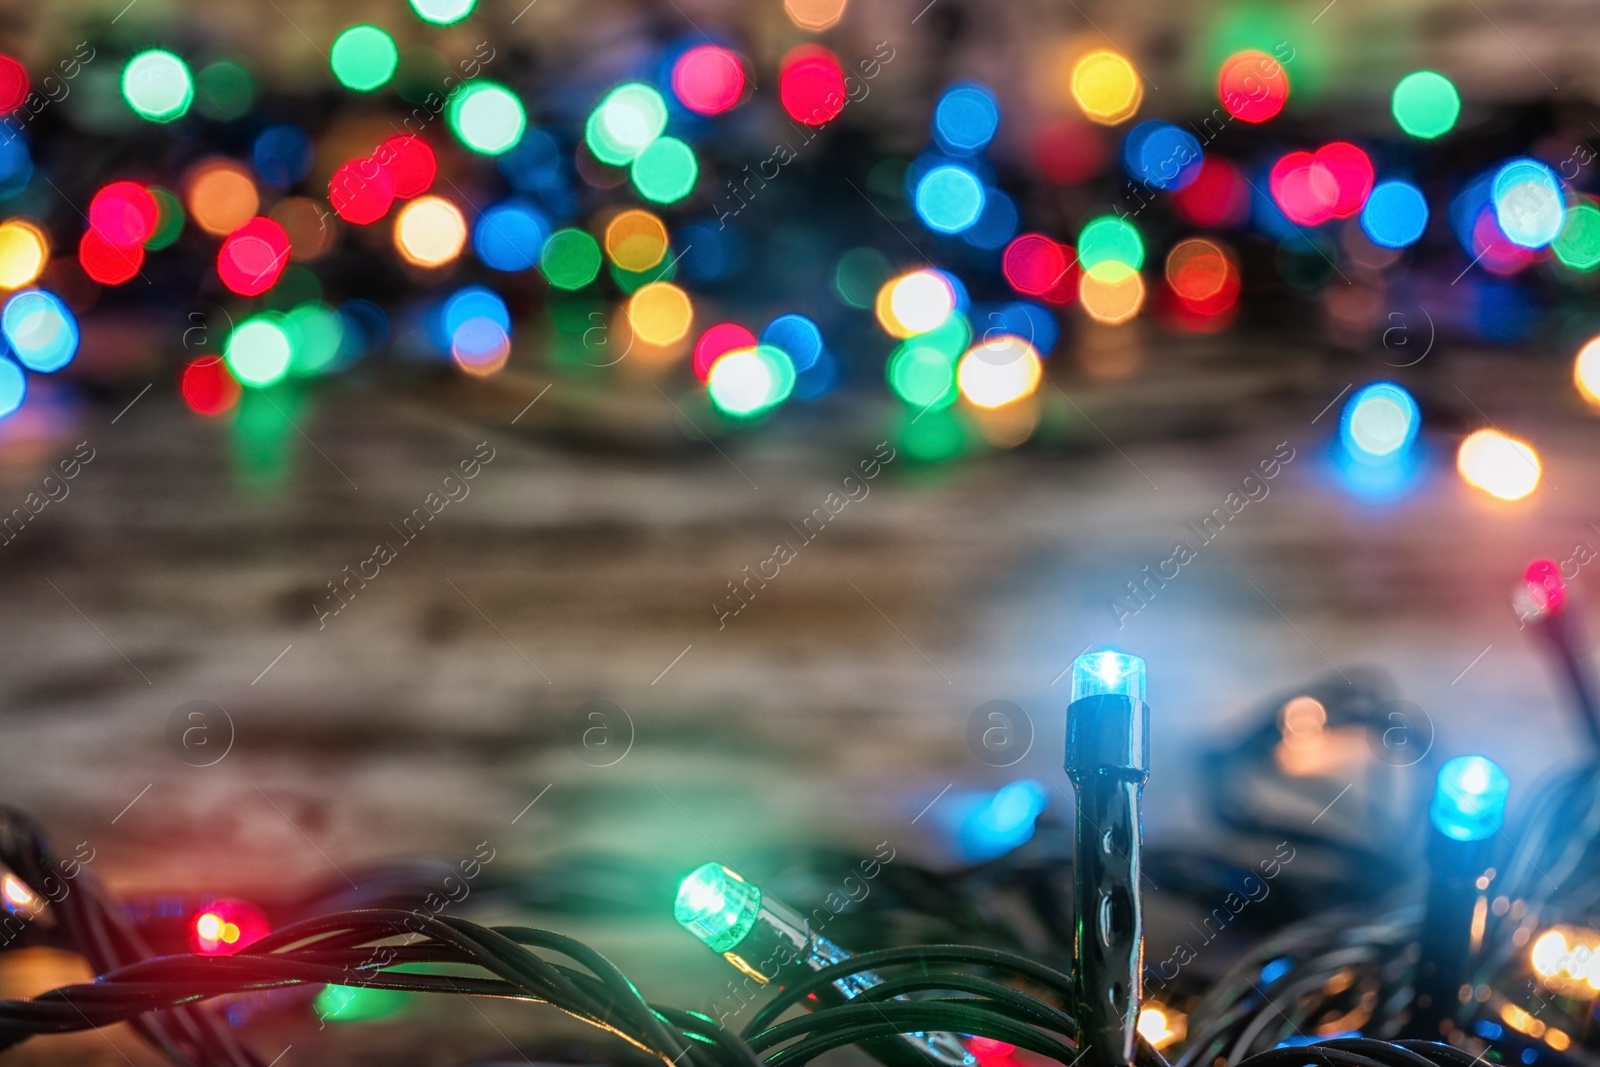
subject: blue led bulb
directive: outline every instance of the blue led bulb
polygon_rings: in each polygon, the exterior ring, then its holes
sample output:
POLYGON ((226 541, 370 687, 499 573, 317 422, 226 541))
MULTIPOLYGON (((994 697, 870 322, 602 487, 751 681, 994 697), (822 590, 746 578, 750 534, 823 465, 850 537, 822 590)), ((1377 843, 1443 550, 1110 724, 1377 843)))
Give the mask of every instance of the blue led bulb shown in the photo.
POLYGON ((1085 697, 1104 694, 1122 695, 1141 702, 1146 700, 1146 665, 1144 660, 1134 655, 1107 650, 1086 653, 1078 657, 1073 663, 1071 701, 1076 701, 1085 697))
POLYGON ((1439 772, 1430 811, 1431 822, 1445 836, 1458 841, 1476 841, 1485 839, 1498 832, 1503 823, 1509 785, 1508 777, 1497 764, 1483 756, 1462 756, 1447 761, 1439 772))

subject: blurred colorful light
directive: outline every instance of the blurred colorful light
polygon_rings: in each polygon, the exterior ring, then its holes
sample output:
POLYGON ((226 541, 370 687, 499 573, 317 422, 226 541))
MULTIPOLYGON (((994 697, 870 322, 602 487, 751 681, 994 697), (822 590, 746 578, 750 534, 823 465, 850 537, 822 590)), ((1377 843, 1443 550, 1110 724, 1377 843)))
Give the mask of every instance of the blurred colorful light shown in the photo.
POLYGON ((1076 260, 1076 251, 1038 232, 1019 235, 1006 248, 1001 261, 1002 272, 1008 283, 1014 290, 1025 295, 1044 296, 1057 288, 1067 278, 1076 260))
POLYGON ((705 44, 686 50, 674 64, 671 79, 673 93, 684 107, 702 116, 719 114, 737 105, 744 91, 747 80, 741 60, 733 51, 717 45, 705 44))
POLYGON ((345 29, 333 41, 329 55, 330 67, 335 77, 342 86, 360 92, 372 92, 392 80, 399 63, 399 52, 394 40, 386 31, 369 24, 359 24, 345 29))
POLYGON ((559 289, 575 290, 592 283, 598 274, 602 261, 599 243, 585 231, 565 227, 551 235, 540 255, 540 269, 551 285, 559 289))
POLYGON ((1204 157, 1199 140, 1189 131, 1165 121, 1150 120, 1133 127, 1125 137, 1122 152, 1125 169, 1131 176, 1156 189, 1182 189, 1197 178, 1204 157))
POLYGON ((1136 269, 1119 260, 1107 260, 1084 270, 1079 281, 1079 302, 1086 314, 1093 320, 1105 325, 1119 325, 1137 316, 1143 306, 1145 290, 1142 278, 1136 269))
POLYGON ((234 407, 242 393, 241 387, 229 372, 223 358, 210 355, 186 364, 180 380, 180 392, 187 405, 198 414, 209 416, 220 415, 234 407))
POLYGON ((848 0, 784 0, 784 11, 796 27, 812 32, 820 32, 836 25, 844 15, 848 0))
POLYGON ((20 367, 7 360, 0 360, 0 418, 10 415, 20 406, 26 395, 26 376, 20 367))
POLYGON ((1192 223, 1209 228, 1232 227, 1242 224, 1248 219, 1251 193, 1249 185, 1234 165, 1214 155, 1205 159, 1198 168, 1193 180, 1173 192, 1172 202, 1192 223))
POLYGON ((1554 256, 1566 267, 1581 272, 1588 272, 1600 267, 1600 208, 1590 199, 1582 199, 1567 212, 1561 231, 1551 246, 1554 256))
POLYGON ((230 159, 212 158, 202 161, 191 170, 187 180, 188 189, 187 200, 190 215, 201 229, 212 236, 224 237, 256 214, 260 203, 256 187, 245 167, 230 159))
POLYGON ((410 5, 419 18, 426 22, 436 25, 451 25, 465 19, 475 8, 477 0, 410 0, 410 5))
POLYGON ((936 270, 917 270, 890 280, 880 290, 874 309, 881 326, 892 336, 905 338, 930 331, 944 324, 955 309, 957 301, 955 290, 947 276, 936 270))
POLYGON ((52 293, 41 289, 25 289, 9 298, 0 314, 0 331, 16 358, 29 370, 50 374, 67 365, 78 351, 79 332, 76 320, 63 301, 52 293))
POLYGON ((985 204, 985 191, 977 176, 966 168, 955 164, 945 164, 931 168, 916 185, 914 204, 919 217, 929 228, 942 233, 956 233, 971 227, 977 220, 985 204))
POLYGON ((219 250, 217 261, 218 276, 230 291, 243 296, 255 296, 267 291, 277 282, 287 263, 290 251, 290 241, 287 233, 281 225, 269 218, 259 216, 249 220, 226 238, 219 250))
POLYGON ((1143 92, 1140 76, 1130 61, 1120 53, 1105 48, 1090 52, 1078 60, 1069 76, 1072 97, 1086 116, 1092 121, 1105 125, 1115 125, 1132 116, 1141 104, 1143 92))
POLYGON ((1424 196, 1414 185, 1398 180, 1390 180, 1377 185, 1373 190, 1360 214, 1360 224, 1363 231, 1373 243, 1385 248, 1403 248, 1415 243, 1425 231, 1430 215, 1424 196))
POLYGON ((460 254, 467 240, 467 226, 460 209, 444 198, 430 195, 413 200, 400 210, 395 219, 394 242, 403 259, 412 265, 429 268, 441 266, 455 260, 460 254))
POLYGON ((224 344, 224 357, 233 376, 242 384, 258 387, 268 386, 280 380, 287 374, 292 359, 292 346, 280 316, 273 312, 264 312, 239 322, 224 344))
POLYGON ((670 282, 658 281, 644 285, 634 292, 627 302, 628 320, 636 336, 647 343, 658 346, 670 345, 682 339, 687 333, 693 321, 693 306, 687 292, 670 282))
POLYGON ((526 129, 527 119, 523 105, 509 89, 497 83, 479 79, 461 89, 446 108, 447 123, 463 145, 474 152, 492 156, 501 154, 513 148, 521 139, 526 129))
POLYGON ((1260 50, 1248 49, 1233 54, 1224 61, 1219 75, 1218 96, 1225 110, 1234 118, 1247 123, 1258 124, 1270 120, 1282 111, 1290 95, 1291 87, 1286 71, 1275 58, 1260 50))
POLYGON ((746 328, 735 323, 725 322, 713 325, 702 334, 695 344, 692 359, 692 370, 698 379, 706 381, 715 362, 728 353, 739 349, 754 348, 758 342, 756 336, 746 328))
POLYGON ((21 219, 10 219, 0 225, 0 289, 18 289, 30 284, 38 278, 49 259, 49 242, 43 231, 32 222, 21 219))
POLYGON ((836 56, 829 50, 817 45, 801 45, 790 51, 784 58, 780 67, 779 98, 784 111, 793 119, 809 126, 822 126, 833 120, 842 110, 848 98, 842 69, 836 56))
POLYGON ((1556 175, 1548 166, 1534 159, 1523 157, 1506 162, 1495 174, 1491 191, 1496 221, 1503 233, 1515 244, 1528 248, 1540 248, 1550 244, 1559 234, 1565 219, 1565 205, 1556 175))
POLYGON ((90 227, 109 243, 120 248, 141 245, 154 231, 158 216, 158 208, 153 196, 143 185, 132 181, 118 181, 101 188, 92 199, 89 206, 88 217, 90 227))
POLYGON ((0 55, 0 115, 8 114, 20 107, 27 97, 30 90, 29 76, 24 65, 11 56, 0 55))
POLYGON ((492 269, 507 272, 525 271, 537 265, 550 232, 549 223, 535 207, 523 200, 513 199, 492 206, 479 217, 473 229, 473 248, 479 259, 492 269))
POLYGON ((1467 483, 1501 500, 1512 501, 1524 498, 1534 491, 1541 477, 1541 467, 1536 452, 1526 444, 1492 429, 1480 429, 1464 439, 1457 453, 1457 469, 1467 483))
POLYGON ((92 280, 104 285, 119 285, 129 280, 137 274, 142 266, 145 252, 142 246, 137 244, 127 247, 119 247, 110 243, 97 230, 89 229, 83 235, 78 246, 78 260, 85 274, 92 280))
POLYGON ((693 150, 684 142, 671 136, 661 136, 650 142, 633 160, 630 171, 633 184, 643 198, 656 203, 669 204, 681 200, 692 192, 699 173, 698 163, 693 150))
POLYGON ((612 166, 623 166, 630 163, 664 132, 668 116, 665 102, 658 91, 647 85, 635 82, 620 85, 609 92, 592 113, 585 127, 585 142, 597 159, 612 166))
POLYGON ((407 134, 389 138, 379 145, 372 157, 390 179, 395 198, 408 200, 424 193, 431 187, 437 174, 437 162, 433 149, 419 137, 407 134))
POLYGON ((932 125, 933 136, 942 150, 953 155, 973 155, 987 146, 997 132, 1000 116, 998 102, 992 92, 982 85, 968 82, 953 86, 944 92, 935 107, 932 125))
POLYGON ((708 396, 720 412, 737 417, 753 417, 785 401, 792 391, 796 377, 787 355, 780 350, 764 345, 729 352, 712 364, 707 383, 708 396))
POLYGON ((182 59, 170 52, 153 48, 134 56, 124 68, 121 81, 122 94, 129 107, 142 118, 155 122, 172 122, 186 113, 194 98, 194 83, 189 69, 182 59))
POLYGON ((1406 75, 1397 84, 1392 94, 1391 111, 1397 123, 1406 134, 1421 139, 1435 139, 1450 131, 1457 121, 1461 108, 1460 96, 1454 84, 1443 75, 1431 70, 1419 70, 1406 75))
POLYGON ((822 334, 815 322, 803 315, 793 312, 776 317, 760 334, 760 343, 780 349, 788 356, 797 372, 804 372, 816 365, 824 350, 822 334))
POLYGON ((1376 382, 1363 387, 1355 393, 1345 407, 1340 424, 1341 440, 1348 455, 1359 461, 1371 463, 1390 461, 1404 453, 1416 438, 1420 425, 1420 412, 1414 399, 1404 388, 1392 382, 1376 382))
POLYGON ((989 409, 1002 407, 1035 393, 1042 376, 1042 362, 1031 344, 1015 335, 1000 334, 985 339, 983 343, 973 347, 961 358, 957 373, 958 386, 964 398, 977 407, 989 409))
POLYGON ((1573 370, 1574 381, 1581 396, 1591 407, 1600 409, 1600 336, 1596 336, 1588 341, 1579 351, 1574 361, 1573 370))
POLYGON ((386 170, 372 156, 347 162, 335 171, 329 183, 329 201, 335 212, 342 219, 356 225, 370 225, 386 215, 395 200, 393 182, 386 170))
POLYGON ((916 339, 910 339, 899 345, 891 356, 886 369, 887 379, 891 389, 903 402, 920 411, 941 410, 953 404, 958 397, 955 364, 946 354, 916 339))
POLYGON ((1086 224, 1080 232, 1077 243, 1079 264, 1087 271, 1109 262, 1118 262, 1137 272, 1144 263, 1145 251, 1142 239, 1134 225, 1126 220, 1111 216, 1099 216, 1086 224))
POLYGON ((242 900, 218 899, 197 913, 191 927, 190 946, 193 951, 206 956, 225 956, 234 954, 270 933, 271 928, 263 912, 254 905, 242 900))
POLYGON ((620 268, 637 273, 653 268, 665 258, 669 246, 666 227, 657 216, 643 209, 628 209, 616 215, 606 227, 604 238, 605 250, 610 259, 620 268))

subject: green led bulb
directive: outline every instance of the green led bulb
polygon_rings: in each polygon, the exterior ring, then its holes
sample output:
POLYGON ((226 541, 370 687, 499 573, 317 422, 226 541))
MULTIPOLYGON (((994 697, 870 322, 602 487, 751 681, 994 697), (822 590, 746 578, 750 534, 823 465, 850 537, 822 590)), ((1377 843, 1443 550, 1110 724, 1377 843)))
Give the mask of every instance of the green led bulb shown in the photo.
POLYGON ((703 865, 687 876, 680 885, 674 908, 674 916, 681 925, 715 951, 727 952, 744 940, 756 923, 762 904, 762 894, 759 888, 720 863, 711 862, 703 865))

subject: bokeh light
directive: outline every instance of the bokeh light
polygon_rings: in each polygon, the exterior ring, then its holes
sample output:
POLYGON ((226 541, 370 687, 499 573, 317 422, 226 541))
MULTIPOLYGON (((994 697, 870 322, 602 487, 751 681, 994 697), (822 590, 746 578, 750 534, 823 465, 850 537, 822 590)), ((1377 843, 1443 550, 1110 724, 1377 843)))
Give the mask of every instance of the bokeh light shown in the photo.
POLYGON ((917 339, 911 339, 898 346, 891 356, 886 369, 886 376, 891 389, 898 398, 918 411, 941 410, 953 404, 958 396, 955 364, 947 354, 917 339))
POLYGON ((216 899, 196 913, 190 929, 190 949, 204 956, 225 956, 234 954, 271 932, 270 924, 259 907, 246 901, 235 899, 216 899))
POLYGON ((1192 132, 1165 121, 1153 120, 1141 123, 1131 129, 1124 140, 1122 156, 1125 168, 1131 176, 1156 189, 1180 189, 1192 183, 1198 176, 1203 160, 1203 152, 1199 141, 1192 132))
POLYGON ((467 240, 466 222, 459 208, 444 198, 430 195, 418 198, 406 204, 397 215, 395 220, 394 243, 403 258, 412 265, 431 268, 450 263, 459 256, 467 240))
POLYGON ((410 6, 417 16, 427 23, 443 26, 455 24, 470 15, 476 6, 477 0, 410 0, 410 6))
POLYGON ((576 290, 593 282, 598 274, 602 261, 599 244, 586 232, 573 228, 564 228, 554 233, 546 243, 540 257, 540 269, 551 285, 559 289, 576 290))
POLYGON ((1145 288, 1138 270, 1119 260, 1108 260, 1085 268, 1080 278, 1078 297, 1084 312, 1093 320, 1105 325, 1119 325, 1137 316, 1145 301, 1145 288))
POLYGON ((1291 87, 1286 70, 1273 56, 1256 49, 1246 49, 1233 54, 1224 61, 1219 75, 1218 96, 1224 108, 1231 117, 1247 123, 1257 124, 1270 120, 1282 111, 1290 95, 1291 87))
POLYGON ((1415 243, 1425 231, 1430 215, 1423 193, 1414 186, 1401 180, 1390 180, 1379 184, 1374 188, 1361 212, 1360 225, 1364 233, 1376 245, 1386 248, 1403 248, 1415 243))
POLYGON ((1448 132, 1454 127, 1461 110, 1460 96, 1454 84, 1443 75, 1431 70, 1419 70, 1406 75, 1396 84, 1391 101, 1391 111, 1397 123, 1406 134, 1421 139, 1434 139, 1448 132))
POLYGON ((0 360, 0 418, 10 415, 20 407, 26 395, 26 375, 18 365, 7 360, 0 360))
POLYGON ((520 199, 512 199, 492 206, 480 215, 473 229, 473 248, 479 259, 492 269, 505 272, 525 271, 537 265, 550 232, 549 222, 532 204, 520 199))
POLYGON ((1529 445, 1492 429, 1479 429, 1464 439, 1457 453, 1457 470, 1467 483, 1498 499, 1509 501, 1519 500, 1531 494, 1538 485, 1541 475, 1541 467, 1537 454, 1529 445))
POLYGON ((368 157, 347 162, 335 171, 329 183, 329 201, 335 212, 342 219, 356 225, 370 225, 385 216, 395 201, 393 182, 388 173, 375 158, 368 157))
POLYGON ((134 56, 124 68, 121 81, 122 94, 129 107, 142 118, 154 122, 170 122, 186 114, 194 98, 194 82, 187 64, 173 53, 159 49, 151 49, 134 56))
POLYGON ((1565 220, 1565 205, 1556 175, 1548 166, 1532 158, 1523 157, 1509 161, 1496 172, 1491 191, 1497 224, 1506 237, 1516 244, 1526 248, 1542 248, 1555 240, 1565 220))
POLYGON ((221 158, 211 158, 201 162, 191 169, 187 181, 187 201, 189 213, 196 225, 211 236, 224 237, 256 214, 260 203, 256 187, 245 167, 232 160, 221 158))
POLYGON ((1145 251, 1143 242, 1136 227, 1130 221, 1112 216, 1099 216, 1086 224, 1080 232, 1077 243, 1079 263, 1087 271, 1106 263, 1115 262, 1124 264, 1133 271, 1138 271, 1144 263, 1145 251))
POLYGON ((1075 292, 1077 282, 1073 274, 1077 261, 1076 250, 1040 233, 1027 233, 1019 236, 1009 243, 1002 256, 1002 272, 1008 283, 1017 293, 1047 298, 1065 288, 1069 292, 1075 292))
POLYGON ((836 56, 829 50, 817 45, 802 45, 790 51, 784 58, 780 67, 779 94, 781 105, 791 118, 806 125, 821 126, 833 120, 842 110, 848 98, 842 69, 836 56))
POLYGON ((637 82, 620 85, 609 92, 592 113, 585 127, 585 142, 597 159, 612 166, 623 166, 633 161, 664 132, 668 115, 665 102, 660 93, 650 86, 637 82))
POLYGON ((670 345, 682 339, 691 327, 693 319, 693 305, 687 293, 672 282, 658 281, 644 285, 634 292, 627 304, 627 315, 634 334, 647 343, 658 346, 670 345))
POLYGON ((267 291, 277 282, 287 264, 290 252, 290 237, 281 225, 269 218, 258 216, 247 221, 225 239, 219 250, 217 261, 217 274, 229 290, 239 295, 254 296, 267 291))
POLYGON ((998 334, 985 339, 983 343, 972 348, 961 358, 957 374, 958 385, 962 395, 969 403, 981 408, 997 408, 1031 395, 1037 388, 1042 376, 1042 361, 1032 345, 1022 338, 1007 334, 998 334))
POLYGON ((758 340, 750 330, 736 323, 724 322, 709 327, 696 341, 692 357, 692 370, 698 379, 706 381, 715 362, 727 353, 744 348, 754 348, 758 340))
POLYGON ((1274 202, 1290 222, 1303 226, 1316 226, 1330 219, 1340 202, 1341 190, 1337 179, 1331 170, 1317 161, 1312 152, 1296 151, 1281 156, 1269 172, 1269 188, 1274 202))
POLYGON ((389 178, 395 198, 407 200, 420 195, 431 187, 437 175, 437 161, 433 149, 419 137, 407 134, 389 138, 379 145, 372 157, 389 178))
POLYGON ((145 253, 142 245, 136 244, 126 247, 119 247, 109 242, 97 230, 89 229, 83 235, 78 246, 78 261, 85 274, 92 280, 103 285, 120 285, 132 279, 142 268, 145 253))
POLYGON ((1600 336, 1596 336, 1588 341, 1579 351, 1574 361, 1573 370, 1574 381, 1581 396, 1592 407, 1600 410, 1600 336))
POLYGON ((1071 94, 1078 106, 1091 121, 1105 125, 1114 125, 1126 120, 1136 112, 1142 100, 1143 92, 1140 76, 1129 60, 1119 52, 1100 48, 1085 55, 1074 65, 1070 77, 1071 94))
POLYGON ((131 181, 117 181, 101 188, 91 200, 88 213, 89 226, 109 243, 120 248, 142 245, 154 231, 158 217, 158 207, 152 194, 141 184, 131 181))
POLYGON ((1375 172, 1369 156, 1357 146, 1346 142, 1334 142, 1320 148, 1313 156, 1313 167, 1322 167, 1332 176, 1336 190, 1334 202, 1329 212, 1329 218, 1342 219, 1353 217, 1362 209, 1373 187, 1375 172))
POLYGON ((1236 300, 1239 288, 1238 271, 1228 253, 1214 241, 1207 238, 1188 238, 1176 244, 1169 253, 1165 265, 1165 278, 1169 287, 1189 311, 1204 315, 1216 315, 1228 309, 1236 300))
POLYGON ((155 227, 144 243, 146 250, 158 251, 171 246, 181 235, 185 217, 181 202, 170 190, 157 186, 150 186, 149 190, 157 206, 157 219, 155 227))
POLYGON ((780 349, 788 356, 796 371, 803 373, 816 365, 825 352, 821 331, 815 322, 803 315, 795 313, 788 313, 775 318, 760 334, 760 343, 780 349))
POLYGON ((67 365, 78 351, 79 332, 76 320, 63 301, 54 294, 42 289, 26 289, 11 295, 0 314, 0 332, 16 357, 27 369, 42 373, 54 372, 67 365))
POLYGON ((671 82, 673 93, 682 105, 697 114, 710 115, 719 114, 735 106, 742 97, 747 80, 741 59, 731 50, 712 44, 704 44, 689 49, 679 56, 673 67, 671 82))
POLYGON ((934 138, 942 150, 953 155, 970 155, 981 151, 994 137, 1000 121, 1000 110, 995 95, 984 86, 972 82, 955 85, 946 90, 935 106, 932 125, 934 138))
POLYGON ((384 30, 369 24, 360 24, 345 29, 333 41, 329 55, 330 67, 335 77, 343 87, 360 92, 371 92, 385 85, 392 79, 399 64, 399 52, 393 38, 384 30))
POLYGON ((675 203, 687 196, 693 190, 699 171, 695 154, 688 144, 674 137, 663 136, 655 139, 634 158, 630 172, 634 186, 644 199, 663 204, 675 203))
POLYGON ((5 55, 0 55, 0 115, 5 115, 14 111, 22 105, 30 92, 30 80, 25 66, 15 58, 5 55))
POLYGON ((1247 220, 1249 214, 1251 190, 1248 183, 1235 165, 1213 154, 1202 161, 1192 181, 1172 193, 1172 204, 1192 222, 1202 227, 1217 228, 1238 226, 1247 220))
POLYGON ((779 349, 759 344, 755 347, 741 349, 725 354, 712 365, 707 382, 708 396, 720 412, 735 417, 754 417, 782 403, 792 392, 797 377, 787 355, 779 349))
POLYGON ((1592 200, 1582 199, 1568 210, 1561 231, 1550 248, 1559 262, 1572 270, 1588 272, 1600 267, 1600 208, 1592 200))
POLYGON ((293 185, 305 177, 312 163, 313 149, 309 137, 296 125, 280 124, 266 128, 256 139, 251 149, 251 161, 257 173, 268 183, 283 188, 293 185))
POLYGON ((875 311, 881 326, 892 336, 904 338, 928 332, 944 324, 956 307, 957 301, 956 293, 948 277, 942 272, 935 270, 918 270, 897 277, 884 284, 875 303, 875 311))
POLYGON ((1420 425, 1420 412, 1414 399, 1404 388, 1392 382, 1376 382, 1359 389, 1346 404, 1341 420, 1340 433, 1343 445, 1349 457, 1365 463, 1387 462, 1404 453, 1416 438, 1420 425))
POLYGON ((49 259, 49 242, 43 230, 32 222, 21 219, 11 219, 0 224, 0 288, 18 289, 31 284, 39 277, 49 259))
POLYGON ((228 370, 222 357, 210 356, 193 361, 186 365, 180 379, 180 393, 188 407, 198 414, 209 416, 220 415, 235 407, 242 393, 242 388, 228 370))
POLYGON ((643 209, 628 209, 616 215, 606 227, 604 238, 605 249, 608 256, 618 267, 633 272, 649 270, 663 261, 669 247, 666 227, 657 216, 643 209))
POLYGON ((486 377, 500 371, 508 361, 511 347, 508 329, 502 322, 487 316, 474 316, 463 321, 452 331, 450 348, 453 361, 464 371, 478 377, 486 377))
POLYGON ((272 208, 269 216, 283 227, 289 238, 291 246, 291 259, 297 261, 314 261, 330 250, 338 232, 338 220, 325 217, 326 209, 313 200, 303 197, 290 197, 280 201, 272 208))
POLYGON ((521 139, 526 129, 526 112, 521 103, 509 89, 494 82, 478 80, 461 88, 446 109, 447 123, 463 145, 474 152, 492 156, 501 154, 513 148, 521 139))
POLYGON ((224 356, 229 370, 240 383, 256 387, 264 387, 281 380, 287 374, 292 356, 291 342, 280 315, 273 312, 264 312, 241 321, 230 334, 224 346, 224 356))
POLYGON ((254 103, 257 89, 251 73, 238 63, 228 60, 219 60, 203 67, 195 77, 195 105, 202 115, 214 121, 227 122, 247 114, 254 103))
POLYGON ((944 164, 930 169, 917 184, 914 200, 918 216, 929 228, 942 233, 955 233, 967 229, 977 221, 985 202, 985 191, 979 179, 967 168, 954 164, 944 164))
POLYGON ((796 27, 813 32, 819 32, 831 28, 839 22, 845 13, 848 0, 784 0, 784 12, 796 27))

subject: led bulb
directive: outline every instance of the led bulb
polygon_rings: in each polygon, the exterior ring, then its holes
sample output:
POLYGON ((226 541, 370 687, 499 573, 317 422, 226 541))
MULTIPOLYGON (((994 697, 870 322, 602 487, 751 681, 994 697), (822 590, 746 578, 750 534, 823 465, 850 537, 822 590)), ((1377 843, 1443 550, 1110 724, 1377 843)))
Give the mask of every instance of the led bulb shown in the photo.
POLYGON ((1510 781, 1498 765, 1483 756, 1462 756, 1448 761, 1439 772, 1430 811, 1431 822, 1445 836, 1458 841, 1476 841, 1485 839, 1498 832, 1503 823, 1510 781))
POLYGON ((1121 695, 1143 703, 1146 698, 1146 665, 1143 659, 1133 655, 1108 650, 1082 654, 1074 661, 1072 672, 1072 702, 1094 695, 1121 695))
POLYGON ((9 913, 31 917, 42 911, 46 906, 46 901, 11 871, 0 864, 0 907, 9 913))
POLYGON ((674 916, 681 925, 716 952, 727 952, 744 940, 756 923, 762 904, 762 891, 729 868, 714 862, 703 865, 687 876, 680 885, 674 908, 674 916))

